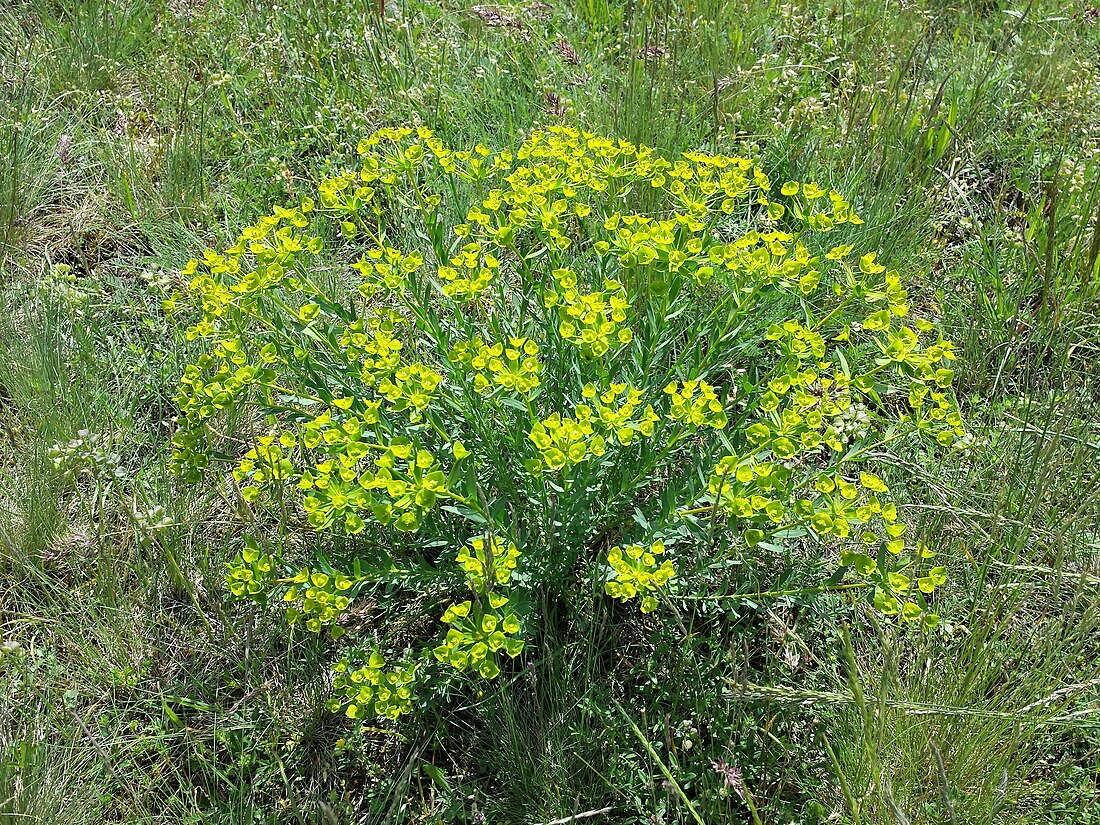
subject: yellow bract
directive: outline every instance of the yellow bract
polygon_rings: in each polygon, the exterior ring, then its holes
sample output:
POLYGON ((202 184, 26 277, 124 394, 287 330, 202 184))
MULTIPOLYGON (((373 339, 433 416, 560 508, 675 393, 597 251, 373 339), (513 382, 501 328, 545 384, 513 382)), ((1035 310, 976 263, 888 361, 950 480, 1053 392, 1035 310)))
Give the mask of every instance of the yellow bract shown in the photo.
POLYGON ((672 562, 667 559, 659 563, 657 558, 665 553, 663 541, 657 541, 647 548, 640 545, 615 546, 607 552, 607 561, 610 568, 610 577, 605 584, 605 592, 614 598, 626 601, 642 595, 641 611, 647 613, 656 609, 657 601, 653 594, 670 582, 676 575, 672 562))
POLYGON ((672 382, 665 386, 664 392, 670 396, 671 402, 669 417, 673 420, 686 422, 696 427, 708 426, 717 429, 723 429, 728 421, 723 404, 712 386, 704 381, 691 380, 682 383, 672 382))
POLYGON ((558 331, 563 338, 576 346, 584 357, 593 358, 603 357, 612 349, 629 343, 633 338, 632 330, 626 324, 629 303, 623 284, 612 279, 606 279, 600 292, 582 293, 577 287, 577 276, 571 269, 557 269, 552 273, 558 288, 545 291, 543 300, 546 308, 556 308, 560 319, 558 331))
POLYGON ((412 422, 419 421, 444 377, 420 362, 399 367, 393 372, 392 377, 383 378, 378 384, 378 390, 389 402, 390 408, 396 412, 404 412, 412 422))
POLYGON ((479 537, 473 539, 457 553, 456 560, 464 569, 473 590, 478 593, 486 593, 487 571, 491 566, 492 574, 492 582, 499 586, 507 584, 521 554, 511 541, 506 544, 494 536, 487 542, 484 537, 479 537))
POLYGON ((396 719, 412 710, 414 682, 418 665, 414 663, 389 666, 379 651, 375 650, 370 655, 366 664, 356 667, 345 657, 333 667, 334 675, 333 688, 337 696, 327 702, 329 710, 335 712, 342 710, 350 720, 368 718, 376 715, 391 719, 396 719))
POLYGON ((291 586, 285 592, 283 600, 287 605, 286 612, 289 623, 293 625, 302 620, 307 629, 316 633, 326 626, 332 626, 334 639, 344 631, 333 624, 351 603, 346 594, 359 580, 338 572, 330 574, 304 567, 289 580, 291 586))
POLYGON ((512 337, 506 342, 497 342, 487 346, 480 338, 457 342, 448 354, 448 360, 474 377, 474 390, 480 393, 488 392, 494 385, 519 394, 526 395, 539 386, 542 366, 538 358, 539 348, 533 339, 512 337))
POLYGON ((637 436, 651 437, 660 418, 650 403, 642 407, 643 392, 624 383, 614 383, 602 392, 589 382, 582 390, 582 399, 588 402, 575 405, 574 416, 563 416, 556 413, 535 423, 527 436, 539 451, 539 458, 528 461, 526 465, 531 472, 559 472, 594 457, 603 456, 610 445, 630 445, 637 436))
POLYGON ((444 294, 460 301, 472 301, 481 295, 492 282, 500 266, 500 262, 493 254, 484 252, 480 243, 471 242, 463 246, 460 252, 449 260, 450 265, 439 267, 438 274, 442 282, 444 294))
POLYGON ((380 289, 394 294, 400 292, 404 287, 407 276, 416 271, 423 265, 423 257, 418 250, 405 254, 398 250, 390 247, 370 249, 355 263, 350 266, 362 275, 363 281, 359 288, 360 294, 366 298, 372 298, 380 289))

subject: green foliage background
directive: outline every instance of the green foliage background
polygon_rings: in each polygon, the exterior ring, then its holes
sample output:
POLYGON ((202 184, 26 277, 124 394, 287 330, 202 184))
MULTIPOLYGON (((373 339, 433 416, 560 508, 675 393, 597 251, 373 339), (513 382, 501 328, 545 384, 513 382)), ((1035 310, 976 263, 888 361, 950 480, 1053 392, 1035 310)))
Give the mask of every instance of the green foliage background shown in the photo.
MULTIPOLYGON (((1098 152, 1100 148, 1100 11, 1077 3, 779 3, 758 2, 488 4, 311 0, 290 4, 221 0, 14 0, 0 8, 0 570, 0 819, 13 822, 544 822, 595 809, 608 822, 1093 822, 1098 808, 1098 564, 1098 152), (357 731, 327 709, 332 644, 224 600, 225 565, 240 548, 240 504, 228 487, 184 487, 169 472, 178 378, 198 351, 160 305, 183 285, 179 271, 198 250, 231 246, 241 228, 354 162, 356 142, 379 126, 422 122, 454 146, 514 146, 527 130, 561 121, 677 153, 700 148, 752 156, 774 181, 811 180, 849 195, 868 248, 906 275, 913 310, 937 319, 958 347, 955 384, 973 442, 950 456, 912 449, 881 455, 913 528, 948 568, 936 634, 911 634, 836 595, 807 592, 821 581, 797 552, 746 568, 730 563, 709 573, 736 598, 697 604, 689 632, 626 605, 575 605, 561 645, 531 638, 524 672, 467 695, 441 695, 420 726, 357 731)), ((396 616, 367 601, 345 623, 363 638, 423 638, 438 621, 429 584, 396 616)))

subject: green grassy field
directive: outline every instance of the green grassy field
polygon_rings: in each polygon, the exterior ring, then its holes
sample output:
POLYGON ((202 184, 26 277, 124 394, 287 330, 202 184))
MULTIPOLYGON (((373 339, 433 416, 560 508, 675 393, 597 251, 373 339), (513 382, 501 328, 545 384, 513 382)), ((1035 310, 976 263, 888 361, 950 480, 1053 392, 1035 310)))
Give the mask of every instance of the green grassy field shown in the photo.
MULTIPOLYGON (((1100 7, 1048 0, 781 3, 762 0, 575 0, 498 5, 409 0, 5 0, 0 14, 0 823, 546 823, 892 823, 970 825, 1100 823, 1100 7), (205 248, 226 248, 256 218, 314 191, 319 180, 355 162, 357 141, 384 125, 427 125, 452 146, 516 147, 532 129, 560 123, 650 146, 669 156, 697 149, 750 156, 775 180, 812 180, 845 193, 864 220, 861 237, 908 280, 909 300, 956 341, 955 390, 970 433, 967 448, 941 454, 913 448, 884 452, 903 511, 949 571, 934 632, 908 630, 845 594, 805 594, 817 582, 803 555, 775 553, 732 566, 737 599, 681 603, 676 622, 647 619, 625 607, 574 609, 568 625, 530 641, 515 677, 445 689, 417 716, 359 726, 327 710, 336 643, 290 631, 278 615, 228 600, 224 579, 243 526, 231 479, 194 486, 170 471, 179 379, 198 348, 161 302, 185 285, 179 271, 205 248), (73 478, 56 457, 84 454, 97 472, 73 478)), ((382 591, 363 601, 346 623, 351 636, 420 638, 425 604, 410 596, 393 609, 382 591)))

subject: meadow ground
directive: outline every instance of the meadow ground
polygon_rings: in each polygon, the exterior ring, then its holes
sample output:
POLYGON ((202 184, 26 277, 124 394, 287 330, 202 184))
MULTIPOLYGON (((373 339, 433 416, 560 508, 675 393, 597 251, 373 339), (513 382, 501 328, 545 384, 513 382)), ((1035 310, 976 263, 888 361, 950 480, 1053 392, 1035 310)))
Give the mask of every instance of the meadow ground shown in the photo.
MULTIPOLYGON (((595 810, 591 823, 1100 823, 1100 7, 1053 0, 834 2, 576 0, 499 5, 407 0, 7 0, 0 7, 0 738, 0 823, 545 822, 595 810), (221 483, 189 484, 170 471, 179 379, 199 346, 161 303, 184 285, 179 270, 206 247, 225 249, 258 216, 316 190, 318 180, 355 162, 357 141, 384 125, 426 124, 451 146, 515 147, 533 129, 561 123, 650 146, 671 157, 694 149, 750 156, 775 180, 812 180, 845 193, 864 220, 862 239, 905 276, 911 300, 957 343, 954 388, 970 434, 965 448, 938 454, 915 446, 881 455, 908 519, 949 570, 934 631, 912 631, 844 593, 806 593, 820 580, 805 553, 741 555, 730 571, 736 598, 682 603, 674 624, 593 603, 525 649, 522 675, 458 687, 410 718, 360 727, 327 709, 336 642, 289 630, 280 616, 226 598, 226 565, 239 549, 239 504, 221 483), (65 473, 78 453, 96 472, 65 473)), ((380 590, 353 615, 353 636, 417 635, 422 603, 407 598, 398 613, 380 590)))

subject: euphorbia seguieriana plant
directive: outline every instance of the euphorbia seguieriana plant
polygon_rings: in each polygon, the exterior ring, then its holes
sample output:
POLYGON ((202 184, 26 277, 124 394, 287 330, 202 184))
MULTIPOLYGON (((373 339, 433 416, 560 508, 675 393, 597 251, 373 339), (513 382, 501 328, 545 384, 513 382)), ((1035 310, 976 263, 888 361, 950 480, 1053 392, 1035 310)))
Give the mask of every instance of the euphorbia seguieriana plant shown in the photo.
POLYGON ((831 587, 860 591, 883 614, 925 629, 936 625, 932 594, 946 577, 927 548, 910 540, 885 480, 874 471, 888 442, 924 440, 948 449, 965 431, 951 393, 953 349, 930 320, 914 316, 901 275, 858 244, 860 220, 842 194, 797 181, 775 183, 749 159, 693 151, 670 159, 648 148, 560 126, 532 133, 517 150, 452 149, 426 128, 386 128, 359 143, 360 167, 322 181, 316 196, 261 217, 229 248, 187 263, 187 293, 167 302, 195 315, 187 335, 205 348, 181 378, 174 462, 189 479, 230 472, 253 527, 227 572, 233 597, 283 605, 289 624, 342 636, 342 615, 357 598, 435 581, 438 636, 399 651, 358 641, 336 665, 333 707, 353 718, 396 717, 415 708, 423 670, 495 679, 541 620, 589 586, 652 611, 674 612, 677 597, 707 598, 714 562, 798 548, 817 557, 831 587))

